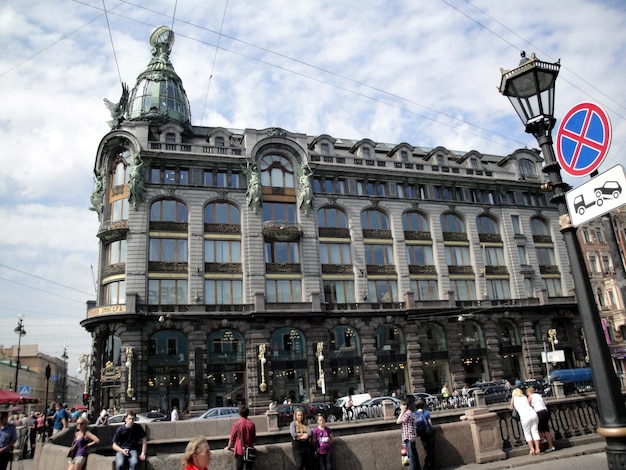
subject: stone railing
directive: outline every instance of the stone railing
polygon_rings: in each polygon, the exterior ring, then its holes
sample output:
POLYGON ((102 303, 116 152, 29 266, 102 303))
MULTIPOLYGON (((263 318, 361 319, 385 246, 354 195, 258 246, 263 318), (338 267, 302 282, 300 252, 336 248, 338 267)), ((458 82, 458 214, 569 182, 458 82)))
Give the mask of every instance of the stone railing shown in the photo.
MULTIPOLYGON (((483 406, 432 412, 437 450, 445 448, 446 452, 436 452, 436 468, 456 467, 470 463, 486 463, 526 454, 527 450, 520 424, 512 419, 507 403, 489 407, 483 406)), ((335 462, 350 462, 349 468, 361 468, 371 470, 386 470, 397 467, 389 462, 396 462, 399 467, 400 426, 395 423, 394 404, 388 400, 371 417, 354 421, 330 423, 335 439, 333 450, 335 462)), ((231 452, 223 451, 235 419, 216 420, 184 420, 177 422, 148 423, 144 425, 148 436, 148 456, 144 470, 179 470, 184 449, 188 441, 199 435, 206 436, 212 450, 211 470, 232 469, 234 462, 231 452)), ((595 432, 598 422, 595 394, 582 397, 557 399, 548 399, 547 404, 552 413, 551 426, 557 447, 570 447, 578 444, 603 441, 595 432)), ((278 428, 278 415, 274 410, 250 417, 256 423, 258 456, 256 470, 294 467, 290 438, 286 428, 278 428)), ((62 468, 67 462, 66 456, 75 428, 72 424, 67 430, 57 435, 54 440, 37 446, 33 469, 62 468)), ((114 470, 113 453, 110 444, 116 426, 90 427, 100 439, 100 444, 89 457, 89 470, 114 470)), ((418 444, 418 451, 423 461, 423 448, 418 444)))

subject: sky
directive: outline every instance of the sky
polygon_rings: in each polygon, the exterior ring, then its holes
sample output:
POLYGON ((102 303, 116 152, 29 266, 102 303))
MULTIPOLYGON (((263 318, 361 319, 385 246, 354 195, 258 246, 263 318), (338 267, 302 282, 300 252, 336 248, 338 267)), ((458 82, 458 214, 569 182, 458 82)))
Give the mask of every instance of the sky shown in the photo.
MULTIPOLYGON (((81 0, 3 0, 0 4, 0 103, 0 330, 0 345, 15 345, 18 314, 24 314, 25 344, 38 344, 42 353, 60 357, 67 346, 70 375, 76 375, 79 354, 91 352, 91 336, 78 324, 86 315, 86 301, 94 299, 98 260, 97 215, 89 210, 95 157, 99 143, 108 131, 109 115, 102 98, 118 102, 123 81, 131 88, 150 60, 149 36, 155 27, 166 24, 177 34, 171 59, 191 102, 192 124, 242 129, 276 127, 311 135, 328 134, 336 138, 363 139, 395 144, 405 142, 415 146, 506 155, 521 147, 538 148, 535 139, 525 132, 509 101, 498 93, 502 69, 516 68, 522 49, 549 63, 560 59, 562 67, 556 84, 556 119, 580 102, 593 102, 604 108, 612 122, 612 144, 599 172, 626 161, 626 95, 623 83, 626 76, 626 3, 622 0, 414 0, 268 0, 262 3, 242 0, 81 0)), ((587 179, 564 177, 575 188, 587 179)))

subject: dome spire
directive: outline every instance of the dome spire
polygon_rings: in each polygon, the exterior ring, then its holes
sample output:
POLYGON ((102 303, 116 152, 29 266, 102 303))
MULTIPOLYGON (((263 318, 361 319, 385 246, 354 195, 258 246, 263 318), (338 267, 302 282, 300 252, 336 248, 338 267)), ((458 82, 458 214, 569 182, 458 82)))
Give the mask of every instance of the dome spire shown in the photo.
POLYGON ((152 58, 144 71, 138 76, 136 84, 131 93, 129 102, 128 115, 128 120, 147 120, 159 122, 175 121, 183 125, 190 125, 191 119, 189 102, 180 78, 176 73, 169 57, 175 40, 174 32, 166 26, 160 26, 153 31, 150 37, 150 43, 152 47, 152 58))

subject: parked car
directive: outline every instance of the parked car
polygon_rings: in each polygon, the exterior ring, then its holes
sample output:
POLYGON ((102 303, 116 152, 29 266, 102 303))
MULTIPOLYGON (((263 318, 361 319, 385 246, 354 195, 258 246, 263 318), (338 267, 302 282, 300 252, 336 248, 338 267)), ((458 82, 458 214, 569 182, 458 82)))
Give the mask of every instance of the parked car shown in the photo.
POLYGON ((317 409, 318 413, 322 414, 328 422, 335 422, 342 419, 343 410, 330 403, 315 402, 310 405, 317 409))
POLYGON ((316 422, 316 418, 318 413, 318 409, 310 404, 293 403, 291 404, 286 404, 278 405, 276 409, 278 413, 278 424, 280 427, 289 425, 293 420, 293 413, 296 408, 301 408, 304 412, 304 420, 307 424, 314 425, 316 422))
POLYGON ((438 397, 434 395, 428 393, 422 392, 418 392, 414 394, 416 400, 420 399, 425 402, 425 407, 430 411, 438 409, 440 402, 438 397))
POLYGON ((193 418, 193 420, 213 419, 224 418, 238 418, 239 416, 238 407, 215 407, 207 410, 201 415, 197 417, 193 418))
POLYGON ((396 418, 399 414, 399 406, 400 400, 394 397, 386 396, 381 397, 377 397, 369 399, 356 406, 355 415, 359 419, 378 417, 382 417, 382 401, 387 400, 394 402, 394 411, 396 418))
POLYGON ((488 405, 495 403, 499 403, 504 402, 510 400, 512 391, 505 386, 496 384, 485 387, 475 387, 468 389, 468 403, 471 407, 475 405, 475 401, 474 392, 477 390, 482 390, 484 393, 485 403, 488 405))
MULTIPOLYGON (((142 424, 142 423, 166 421, 170 418, 165 414, 157 412, 143 412, 141 413, 137 413, 135 422, 142 424)), ((119 414, 112 416, 108 419, 107 424, 112 425, 119 425, 124 423, 126 414, 119 414)))

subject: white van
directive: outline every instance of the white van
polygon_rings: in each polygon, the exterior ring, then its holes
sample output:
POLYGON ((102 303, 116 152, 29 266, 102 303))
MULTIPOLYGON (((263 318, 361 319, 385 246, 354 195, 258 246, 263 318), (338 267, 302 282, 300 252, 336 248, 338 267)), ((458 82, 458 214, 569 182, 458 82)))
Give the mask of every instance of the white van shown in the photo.
MULTIPOLYGON (((362 404, 363 402, 372 398, 369 393, 364 393, 362 394, 356 394, 352 395, 353 406, 357 406, 362 404)), ((348 395, 337 399, 334 405, 338 407, 344 408, 346 403, 348 399, 348 395)))

